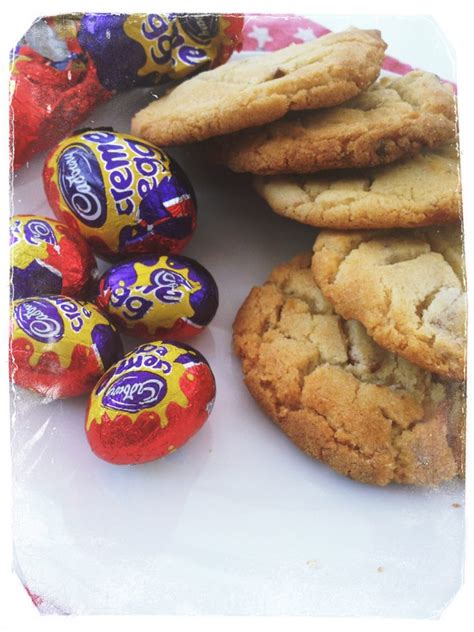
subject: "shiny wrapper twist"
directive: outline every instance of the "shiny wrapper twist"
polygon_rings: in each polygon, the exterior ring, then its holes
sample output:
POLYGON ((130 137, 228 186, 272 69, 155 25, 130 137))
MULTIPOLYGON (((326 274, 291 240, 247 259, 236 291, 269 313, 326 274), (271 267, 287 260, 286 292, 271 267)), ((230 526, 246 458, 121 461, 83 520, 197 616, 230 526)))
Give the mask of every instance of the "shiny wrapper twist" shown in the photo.
POLYGON ((215 315, 218 304, 218 289, 213 277, 204 267, 192 259, 178 255, 172 256, 150 256, 133 259, 109 268, 100 279, 96 303, 118 326, 126 330, 129 334, 149 340, 155 340, 159 338, 173 338, 182 339, 199 334, 215 315))
POLYGON ((181 446, 201 428, 211 412, 215 397, 215 380, 209 365, 202 355, 186 344, 156 341, 141 346, 128 354, 105 373, 91 393, 86 417, 86 434, 92 450, 99 457, 111 463, 120 464, 138 464, 163 457, 181 446))
POLYGON ((132 136, 102 129, 83 132, 66 139, 57 145, 46 160, 43 176, 46 195, 55 215, 85 237, 94 251, 104 257, 112 259, 138 254, 155 253, 164 254, 181 252, 190 239, 196 227, 196 203, 193 189, 186 176, 177 163, 167 154, 158 148, 132 136))
POLYGON ((123 355, 123 346, 119 335, 114 325, 92 304, 61 296, 36 297, 13 301, 11 313, 10 354, 10 375, 13 383, 53 399, 75 396, 90 392, 94 385, 102 374, 123 355))
POLYGON ((12 299, 17 299, 35 296, 62 294, 70 296, 83 296, 89 288, 92 281, 98 276, 96 263, 87 243, 81 236, 66 225, 49 218, 30 215, 16 215, 10 219, 11 286, 12 299))

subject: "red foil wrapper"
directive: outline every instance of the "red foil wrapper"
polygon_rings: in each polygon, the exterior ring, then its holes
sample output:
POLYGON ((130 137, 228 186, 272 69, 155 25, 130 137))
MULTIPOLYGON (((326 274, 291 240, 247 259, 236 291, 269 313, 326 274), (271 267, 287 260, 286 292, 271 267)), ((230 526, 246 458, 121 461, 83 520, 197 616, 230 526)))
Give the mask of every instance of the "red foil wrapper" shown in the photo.
POLYGON ((108 370, 96 385, 89 398, 85 430, 92 451, 103 460, 116 464, 138 464, 161 458, 179 448, 202 427, 211 412, 216 392, 215 380, 207 361, 200 353, 183 343, 156 341, 141 346, 128 354, 108 370))
POLYGON ((17 385, 52 399, 71 397, 90 392, 94 385, 103 373, 124 354, 122 342, 115 326, 92 304, 61 295, 56 296, 34 297, 14 301, 11 308, 10 359, 10 369, 11 381, 17 385))
MULTIPOLYGON (((101 86, 94 66, 78 58, 71 59, 63 69, 57 68, 48 60, 28 46, 20 46, 12 71, 11 134, 13 145, 13 163, 15 169, 19 168, 36 154, 49 148, 67 135, 82 122, 94 106, 109 99, 113 94, 101 86)), ((81 49, 77 46, 78 54, 81 49)))
POLYGON ((86 297, 88 292, 95 290, 95 281, 98 275, 96 262, 86 241, 76 232, 66 225, 49 218, 30 215, 15 215, 10 219, 11 292, 13 300, 35 296, 62 294, 69 296, 86 297))

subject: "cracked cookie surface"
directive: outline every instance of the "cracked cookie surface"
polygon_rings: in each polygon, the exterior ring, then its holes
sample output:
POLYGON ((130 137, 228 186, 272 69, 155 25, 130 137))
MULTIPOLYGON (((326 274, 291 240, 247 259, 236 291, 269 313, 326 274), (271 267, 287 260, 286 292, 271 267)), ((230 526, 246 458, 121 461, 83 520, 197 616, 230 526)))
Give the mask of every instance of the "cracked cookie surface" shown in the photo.
POLYGON ((338 229, 368 229, 372 228, 411 227, 459 222, 461 214, 461 195, 458 157, 456 147, 448 145, 392 164, 355 171, 312 174, 305 176, 255 176, 254 187, 276 213, 302 223, 318 227, 338 229))
POLYGON ((311 271, 311 253, 306 253, 276 268, 264 286, 253 288, 238 312, 234 325, 234 349, 241 359, 246 385, 261 407, 282 429, 296 445, 308 454, 326 463, 340 473, 362 482, 383 485, 393 482, 424 485, 433 485, 463 474, 464 425, 462 384, 446 381, 377 346, 358 321, 345 321, 337 315, 316 284, 311 271))
POLYGON ((172 145, 192 142, 266 123, 282 117, 290 110, 327 107, 339 104, 352 98, 371 84, 379 74, 386 46, 378 31, 352 29, 339 33, 332 33, 310 42, 290 46, 279 51, 229 63, 198 75, 184 82, 136 114, 132 122, 132 133, 159 145, 172 145))
POLYGON ((400 78, 383 78, 355 98, 339 106, 318 111, 291 112, 282 119, 255 129, 243 131, 209 141, 208 152, 211 159, 227 166, 234 171, 266 175, 285 173, 310 173, 323 170, 375 166, 390 163, 402 157, 414 155, 424 148, 433 148, 455 137, 455 105, 452 89, 432 74, 421 71, 414 71, 400 78))
POLYGON ((345 318, 359 320, 378 344, 428 370, 452 379, 463 379, 465 372, 466 334, 466 299, 461 235, 459 226, 450 226, 400 230, 351 232, 321 231, 315 242, 312 266, 314 276, 325 297, 333 304, 335 310, 345 318))

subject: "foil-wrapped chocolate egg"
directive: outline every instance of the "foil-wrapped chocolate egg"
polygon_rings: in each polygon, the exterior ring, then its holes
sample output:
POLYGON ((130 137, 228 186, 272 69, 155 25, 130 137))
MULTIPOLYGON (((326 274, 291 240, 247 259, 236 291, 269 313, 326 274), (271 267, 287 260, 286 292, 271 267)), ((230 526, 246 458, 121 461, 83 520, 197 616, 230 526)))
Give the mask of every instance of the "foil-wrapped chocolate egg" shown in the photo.
POLYGON ((102 374, 123 355, 123 348, 120 336, 116 328, 93 304, 58 295, 59 296, 37 297, 17 300, 12 303, 10 345, 10 375, 13 383, 53 399, 75 396, 90 392, 102 374))
POLYGON ((215 397, 215 380, 208 363, 200 353, 185 344, 160 341, 155 341, 140 346, 115 364, 101 378, 90 395, 85 427, 88 440, 92 450, 98 457, 115 464, 138 464, 163 457, 181 446, 201 428, 211 412, 215 397))
POLYGON ((135 13, 131 14, 103 13, 85 13, 81 18, 78 35, 79 43, 94 62, 101 84, 110 90, 125 90, 138 86, 149 86, 173 79, 182 79, 201 70, 208 69, 223 63, 239 43, 244 18, 239 15, 191 14, 157 14, 135 13))
POLYGON ((90 282, 96 279, 98 274, 95 260, 87 243, 82 236, 65 224, 48 218, 31 215, 16 215, 10 219, 11 288, 12 298, 17 299, 35 296, 54 294, 62 294, 70 296, 82 296, 90 286, 90 282))
POLYGON ((149 253, 167 254, 180 252, 190 240, 196 225, 196 200, 191 184, 177 163, 167 154, 157 147, 127 134, 119 134, 106 128, 81 132, 60 142, 52 151, 46 161, 43 173, 43 180, 47 198, 56 216, 82 234, 97 254, 110 259, 149 253))
POLYGON ((174 338, 183 339, 199 333, 214 318, 218 305, 218 289, 213 277, 204 267, 194 260, 180 255, 150 255, 130 260, 112 267, 104 273, 99 282, 99 289, 96 301, 97 305, 110 316, 111 320, 130 334, 148 340, 155 340, 159 338, 174 338))

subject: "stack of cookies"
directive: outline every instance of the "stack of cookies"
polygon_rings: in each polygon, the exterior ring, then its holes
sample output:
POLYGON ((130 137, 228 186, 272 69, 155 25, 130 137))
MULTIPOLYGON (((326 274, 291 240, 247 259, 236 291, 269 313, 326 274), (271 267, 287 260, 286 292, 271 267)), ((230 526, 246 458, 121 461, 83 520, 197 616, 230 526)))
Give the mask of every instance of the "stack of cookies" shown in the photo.
POLYGON ((241 359, 247 387, 265 411, 301 449, 342 473, 362 482, 384 485, 390 482, 433 485, 464 474, 464 402, 466 306, 461 228, 461 204, 453 90, 431 74, 415 70, 404 77, 378 79, 386 46, 377 31, 350 30, 269 54, 229 64, 194 77, 136 115, 132 131, 159 145, 204 141, 213 160, 235 171, 254 174, 254 186, 275 212, 319 229, 313 250, 277 267, 263 286, 252 289, 238 313, 234 325, 234 347, 241 359))

